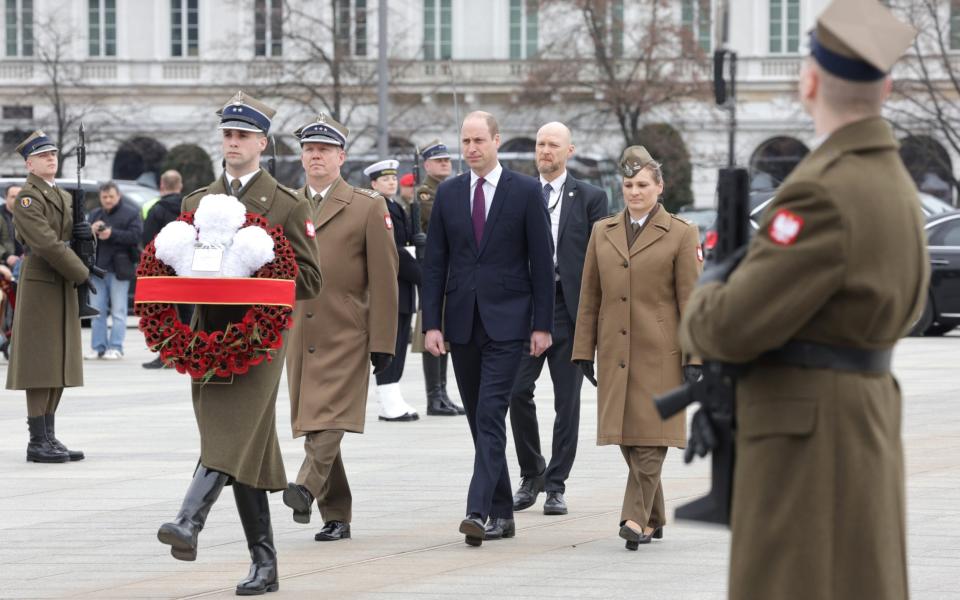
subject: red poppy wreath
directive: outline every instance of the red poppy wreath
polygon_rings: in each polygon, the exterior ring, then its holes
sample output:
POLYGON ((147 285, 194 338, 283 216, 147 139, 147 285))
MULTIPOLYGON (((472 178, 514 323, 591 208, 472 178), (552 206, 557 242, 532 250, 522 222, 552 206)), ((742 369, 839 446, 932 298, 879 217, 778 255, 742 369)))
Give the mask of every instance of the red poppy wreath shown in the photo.
POLYGON ((137 270, 136 313, 148 347, 179 372, 200 380, 246 373, 251 367, 273 359, 274 352, 282 346, 282 333, 291 326, 297 271, 294 252, 281 226, 272 227, 262 216, 247 212, 233 196, 209 195, 203 198, 196 212, 183 213, 177 220, 167 225, 143 250, 137 270), (228 323, 225 329, 216 331, 195 331, 179 320, 176 303, 224 305, 250 305, 239 323, 228 323), (212 268, 209 258, 211 250, 216 258, 212 268), (201 251, 206 251, 207 261, 199 258, 201 251))

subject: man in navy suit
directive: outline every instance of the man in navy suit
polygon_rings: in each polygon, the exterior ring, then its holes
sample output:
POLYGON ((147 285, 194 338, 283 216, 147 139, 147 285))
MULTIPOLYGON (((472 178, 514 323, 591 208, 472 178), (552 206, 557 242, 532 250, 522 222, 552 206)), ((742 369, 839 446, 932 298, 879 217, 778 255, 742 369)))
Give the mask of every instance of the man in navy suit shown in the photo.
POLYGON ((514 497, 514 511, 523 510, 533 505, 541 491, 547 491, 543 514, 552 515, 567 514, 568 510, 564 499, 565 485, 576 455, 580 413, 580 395, 583 373, 571 360, 574 334, 585 254, 594 223, 608 214, 608 198, 603 190, 573 177, 566 169, 566 162, 574 151, 570 130, 560 122, 552 122, 541 127, 536 137, 536 161, 542 192, 550 218, 555 250, 556 280, 553 345, 540 357, 524 356, 513 388, 510 406, 510 419, 521 472, 521 483, 514 497), (555 417, 550 462, 546 463, 542 453, 534 397, 535 384, 546 362, 548 363, 554 390, 555 417))
POLYGON ((515 536, 512 495, 506 458, 506 415, 525 341, 529 341, 530 355, 539 356, 552 344, 554 292, 554 264, 549 220, 537 180, 502 168, 496 155, 500 142, 497 120, 487 112, 469 113, 462 125, 462 147, 470 172, 445 181, 439 186, 429 225, 423 280, 423 327, 426 349, 435 356, 445 353, 444 343, 449 340, 457 383, 466 412, 475 448, 474 470, 468 494, 466 517, 459 527, 469 545, 478 546, 485 540, 515 536))

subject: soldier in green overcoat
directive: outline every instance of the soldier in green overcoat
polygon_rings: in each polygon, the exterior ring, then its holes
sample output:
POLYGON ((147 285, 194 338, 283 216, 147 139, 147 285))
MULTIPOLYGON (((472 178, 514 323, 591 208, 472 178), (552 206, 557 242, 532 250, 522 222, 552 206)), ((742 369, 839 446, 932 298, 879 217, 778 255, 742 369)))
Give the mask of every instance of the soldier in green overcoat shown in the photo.
MULTIPOLYGON (((284 332, 284 347, 275 352, 272 359, 253 367, 245 374, 204 382, 193 380, 191 392, 201 440, 201 460, 175 521, 162 525, 157 535, 162 543, 171 545, 172 556, 182 560, 194 560, 197 552, 197 537, 214 502, 225 484, 231 483, 252 559, 249 576, 237 585, 238 595, 258 594, 278 589, 276 552, 273 541, 267 492, 286 489, 286 479, 275 426, 275 404, 289 332, 284 332)), ((320 268, 313 241, 314 231, 310 206, 260 168, 260 157, 267 144, 266 136, 275 110, 239 91, 220 111, 225 171, 218 180, 183 199, 183 212, 195 211, 203 197, 210 194, 230 194, 238 198, 249 212, 264 216, 272 227, 280 224, 294 251, 299 270, 296 285, 296 299, 312 298, 319 293, 321 282, 320 268)), ((204 305, 197 308, 191 325, 194 330, 224 330, 228 322, 240 322, 249 306, 204 305)))
POLYGON ((24 158, 29 175, 14 204, 13 217, 17 237, 23 244, 24 254, 17 294, 17 307, 14 317, 10 364, 7 373, 6 389, 26 391, 30 439, 27 449, 27 461, 51 463, 81 460, 85 455, 79 451, 70 451, 56 439, 54 418, 64 387, 83 386, 80 322, 76 286, 87 280, 90 271, 68 245, 73 237, 93 238, 89 223, 74 224, 70 194, 58 188, 54 182, 58 164, 58 149, 42 131, 35 131, 16 148, 24 158))
POLYGON ((927 295, 929 266, 917 191, 900 157, 892 128, 879 115, 890 84, 886 75, 916 34, 876 0, 834 0, 819 18, 800 77, 800 101, 813 118, 818 143, 782 185, 766 212, 742 262, 730 273, 731 262, 707 272, 688 302, 680 327, 682 350, 709 359, 748 365, 736 386, 736 453, 731 512, 732 541, 729 596, 736 599, 902 600, 908 597, 905 536, 905 491, 900 388, 890 370, 892 349, 918 316, 927 295))

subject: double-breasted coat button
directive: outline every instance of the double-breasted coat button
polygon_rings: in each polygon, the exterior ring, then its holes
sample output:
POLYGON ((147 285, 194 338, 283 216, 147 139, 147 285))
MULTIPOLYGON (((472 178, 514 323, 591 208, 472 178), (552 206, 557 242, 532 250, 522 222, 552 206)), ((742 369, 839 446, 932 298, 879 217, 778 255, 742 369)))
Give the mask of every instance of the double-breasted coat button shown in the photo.
POLYGON ((628 268, 629 266, 629 265, 628 261, 625 260, 622 264, 622 265, 624 268, 628 268))
POLYGON ((310 353, 314 353, 315 351, 315 347, 313 346, 309 346, 308 348, 308 352, 310 353))
POLYGON ((621 333, 622 335, 626 335, 627 334, 627 330, 625 329, 621 329, 621 333))
POLYGON ((623 296, 620 298, 622 302, 626 302, 627 301, 627 297, 625 296, 623 296))
POLYGON ((313 313, 311 312, 307 312, 306 315, 307 318, 311 318, 313 317, 313 313))
POLYGON ((625 368, 626 366, 627 365, 623 362, 620 362, 619 366, 621 367, 619 368, 625 368))

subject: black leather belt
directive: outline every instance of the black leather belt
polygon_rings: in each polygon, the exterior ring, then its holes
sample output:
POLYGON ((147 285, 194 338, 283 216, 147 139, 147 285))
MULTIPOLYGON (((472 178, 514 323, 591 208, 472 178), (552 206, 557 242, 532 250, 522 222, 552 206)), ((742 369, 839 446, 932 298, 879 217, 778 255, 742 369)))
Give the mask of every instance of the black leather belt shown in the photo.
POLYGON ((779 349, 767 352, 760 356, 759 360, 768 363, 806 368, 873 373, 881 374, 890 372, 893 350, 872 350, 844 347, 795 340, 789 342, 779 349))

